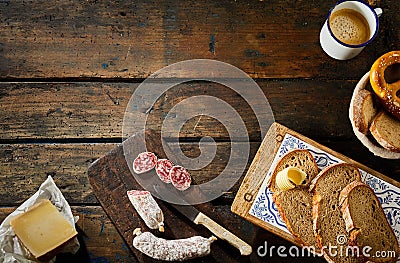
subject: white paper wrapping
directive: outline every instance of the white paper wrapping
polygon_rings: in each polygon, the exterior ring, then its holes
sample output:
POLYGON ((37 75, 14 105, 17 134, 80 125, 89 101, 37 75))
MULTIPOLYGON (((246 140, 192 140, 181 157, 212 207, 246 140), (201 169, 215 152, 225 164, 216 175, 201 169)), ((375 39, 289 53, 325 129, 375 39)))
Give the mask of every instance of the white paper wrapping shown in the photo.
MULTIPOLYGON (((44 199, 49 199, 64 216, 75 229, 75 224, 79 218, 73 216, 71 209, 61 192, 54 182, 51 176, 49 176, 36 193, 27 200, 13 212, 8 216, 5 219, 0 226, 0 262, 9 263, 21 262, 26 263, 38 262, 30 254, 24 246, 20 243, 13 230, 9 222, 16 216, 26 211, 30 207, 44 199)), ((65 247, 62 252, 67 252, 76 253, 80 246, 77 237, 65 247)), ((54 258, 48 262, 54 262, 56 258, 54 258)))

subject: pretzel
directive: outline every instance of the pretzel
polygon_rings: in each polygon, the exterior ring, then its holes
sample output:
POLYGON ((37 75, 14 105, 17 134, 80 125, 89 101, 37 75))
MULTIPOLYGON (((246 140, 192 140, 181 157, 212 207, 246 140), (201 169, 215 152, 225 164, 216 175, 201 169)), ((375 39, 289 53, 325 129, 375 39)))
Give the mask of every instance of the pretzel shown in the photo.
POLYGON ((388 83, 385 79, 385 72, 388 67, 397 63, 400 63, 400 51, 393 51, 383 55, 375 61, 371 68, 370 77, 370 82, 373 89, 375 93, 378 97, 383 105, 386 109, 388 111, 398 119, 400 120, 400 79, 392 83, 388 83))

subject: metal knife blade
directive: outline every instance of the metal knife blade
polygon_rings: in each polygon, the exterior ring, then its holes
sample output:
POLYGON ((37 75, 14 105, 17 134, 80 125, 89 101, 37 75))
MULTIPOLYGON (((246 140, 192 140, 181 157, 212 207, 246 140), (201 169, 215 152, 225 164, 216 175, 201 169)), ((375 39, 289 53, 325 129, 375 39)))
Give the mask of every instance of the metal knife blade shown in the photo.
POLYGON ((252 247, 248 244, 223 227, 191 205, 182 205, 168 203, 178 211, 184 215, 190 220, 196 224, 201 224, 207 228, 220 239, 225 240, 235 247, 240 251, 241 255, 250 255, 252 251, 252 247))
POLYGON ((200 211, 191 205, 182 205, 169 203, 169 205, 170 205, 180 212, 182 214, 187 217, 190 221, 194 221, 196 217, 200 212, 200 211))

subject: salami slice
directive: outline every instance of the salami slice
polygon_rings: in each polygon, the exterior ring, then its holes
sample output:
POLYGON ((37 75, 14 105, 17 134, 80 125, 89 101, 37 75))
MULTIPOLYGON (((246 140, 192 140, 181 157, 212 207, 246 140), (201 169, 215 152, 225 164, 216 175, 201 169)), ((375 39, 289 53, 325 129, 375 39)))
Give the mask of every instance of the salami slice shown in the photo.
POLYGON ((174 166, 171 168, 170 175, 171 181, 174 187, 179 190, 182 191, 183 191, 189 188, 191 183, 191 177, 189 173, 184 167, 180 166, 174 166))
POLYGON ((160 159, 157 161, 156 168, 156 172, 159 177, 163 182, 167 183, 171 183, 170 175, 170 171, 171 169, 174 165, 172 162, 167 159, 160 159))
POLYGON ((136 174, 141 174, 149 171, 153 169, 155 166, 157 162, 157 158, 155 154, 151 152, 141 152, 136 158, 133 163, 133 169, 136 174))

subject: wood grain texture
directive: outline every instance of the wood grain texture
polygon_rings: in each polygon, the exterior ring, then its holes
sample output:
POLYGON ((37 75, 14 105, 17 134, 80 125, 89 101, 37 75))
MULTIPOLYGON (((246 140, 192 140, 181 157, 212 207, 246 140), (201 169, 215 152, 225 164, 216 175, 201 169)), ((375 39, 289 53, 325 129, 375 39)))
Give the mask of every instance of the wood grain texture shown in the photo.
MULTIPOLYGON (((72 204, 99 204, 93 193, 87 178, 87 169, 92 162, 106 154, 117 146, 117 144, 83 144, 4 144, 0 145, 0 188, 4 190, 0 192, 0 205, 9 205, 21 203, 35 192, 48 175, 51 175, 66 198, 72 204)), ((226 168, 227 163, 229 159, 242 158, 241 152, 233 151, 231 156, 231 147, 229 142, 221 142, 217 144, 216 155, 207 166, 199 170, 191 171, 193 177, 200 183, 206 182, 212 179, 226 168)), ((191 158, 197 157, 200 153, 199 143, 182 143, 180 146, 184 154, 191 158)), ((224 198, 232 199, 235 191, 239 186, 239 181, 230 191, 225 194, 224 198)), ((252 143, 250 146, 251 151, 248 159, 252 158, 257 148, 258 143, 252 143)), ((235 164, 226 171, 234 173, 239 169, 235 164)), ((178 143, 169 145, 174 148, 179 147, 178 143)))
MULTIPOLYGON (((53 144, 0 144, 0 190, 0 205, 12 205, 21 203, 35 192, 48 175, 52 176, 66 198, 72 205, 89 205, 98 204, 87 179, 87 169, 92 162, 115 148, 119 144, 109 143, 64 143, 57 143, 53 144)), ((323 140, 318 142, 331 148, 396 180, 400 175, 400 163, 375 157, 370 153, 358 142, 354 140, 348 141, 339 141, 323 140)), ((192 176, 200 183, 209 181, 225 169, 229 158, 244 157, 238 152, 231 153, 231 146, 229 142, 217 142, 217 149, 216 154, 211 163, 199 170, 191 171, 192 176)), ((183 153, 190 158, 196 158, 201 154, 198 142, 183 142, 179 144, 174 143, 168 144, 172 148, 180 147, 183 153)), ((241 179, 217 201, 226 204, 232 201, 240 185, 241 179)), ((251 141, 247 167, 242 173, 245 174, 261 143, 251 141)), ((233 166, 233 172, 237 172, 240 168, 233 166)))
MULTIPOLYGON (((356 81, 368 71, 375 59, 388 51, 400 49, 399 15, 400 1, 394 0, 372 1, 383 9, 378 37, 356 58, 348 61, 336 61, 328 57, 320 48, 318 35, 329 9, 336 1, 299 0, 295 2, 287 0, 261 1, 257 0, 185 1, 166 0, 122 1, 90 0, 86 1, 62 0, 48 1, 0 0, 0 152, 0 221, 35 191, 48 175, 52 176, 71 205, 75 214, 82 218, 77 224, 82 247, 76 256, 61 255, 56 262, 138 262, 149 261, 146 257, 131 250, 102 208, 89 183, 87 169, 93 161, 116 149, 122 140, 123 117, 129 100, 143 79, 166 66, 179 61, 202 58, 227 62, 246 72, 255 79, 270 102, 276 121, 321 143, 398 181, 400 174, 400 163, 375 157, 353 136, 348 118, 348 106, 356 81)), ((146 101, 137 105, 138 119, 147 119, 146 127, 159 130, 166 116, 172 128, 184 119, 179 115, 167 115, 173 107, 188 98, 200 95, 207 95, 222 99, 238 111, 246 126, 250 141, 250 160, 240 180, 221 197, 211 202, 212 209, 205 212, 252 244, 255 251, 261 246, 290 247, 291 243, 242 219, 230 211, 230 206, 262 140, 256 116, 242 98, 227 88, 217 84, 199 81, 178 85, 161 96, 151 109, 144 107, 146 101)), ((187 120, 179 134, 179 143, 173 130, 167 127, 164 134, 171 148, 180 148, 186 156, 194 158, 202 154, 198 141, 206 135, 217 140, 217 153, 210 165, 191 173, 199 183, 208 181, 225 168, 228 159, 243 157, 237 152, 230 153, 231 141, 244 143, 242 138, 230 138, 227 130, 218 120, 202 115, 187 120)), ((276 253, 271 256, 260 257, 254 253, 249 257, 239 258, 236 251, 221 240, 212 245, 218 247, 211 256, 195 262, 266 262, 281 262, 282 258, 276 253), (223 257, 218 256, 219 251, 224 251, 223 257)), ((167 233, 167 237, 210 233, 199 227, 194 226, 179 233, 182 218, 170 212, 167 220, 173 231, 167 233)), ((324 262, 317 258, 287 257, 286 262, 324 262)), ((172 77, 189 77, 193 72, 184 68, 172 77)), ((194 103, 187 111, 194 114, 198 105, 194 103)), ((138 122, 132 122, 132 129, 138 129, 138 122)), ((216 107, 218 114, 224 110, 216 107)), ((151 87, 149 94, 156 92, 151 87)))
MULTIPOLYGON (((80 139, 97 139, 104 138, 117 140, 122 137, 123 119, 128 102, 140 83, 85 83, 0 83, 0 139, 7 141, 13 140, 80 139)), ((282 80, 259 80, 258 84, 268 100, 273 112, 275 120, 310 137, 317 138, 335 138, 348 139, 354 137, 348 117, 348 107, 356 81, 352 81, 282 80)), ((150 104, 144 101, 135 106, 138 120, 147 119, 146 127, 158 130, 163 126, 165 137, 175 137, 176 125, 185 120, 180 114, 167 115, 173 107, 186 99, 201 95, 211 96, 223 100, 238 112, 245 124, 251 141, 261 141, 259 123, 253 111, 242 97, 230 89, 219 84, 208 82, 188 82, 170 89, 156 101, 151 109, 144 106, 150 104), (164 118, 169 125, 163 124, 164 118)), ((228 132, 221 123, 213 118, 205 116, 200 117, 203 108, 207 108, 207 105, 191 105, 185 109, 196 117, 187 120, 179 136, 183 139, 198 139, 205 136, 210 136, 217 140, 230 140, 228 132)), ((127 126, 134 130, 143 130, 142 122, 132 122, 127 126)), ((224 108, 214 105, 211 110, 220 114, 224 114, 224 108)), ((236 119, 232 119, 228 116, 224 121, 235 123, 236 119)), ((154 94, 155 90, 148 90, 149 94, 154 94)))
POLYGON ((215 59, 229 63, 243 70, 255 78, 339 78, 356 79, 368 70, 375 58, 384 53, 399 47, 399 32, 395 26, 400 22, 396 12, 400 7, 399 1, 393 0, 381 1, 385 12, 381 19, 381 28, 377 39, 362 52, 356 59, 346 62, 334 61, 323 52, 319 45, 319 32, 328 11, 335 2, 313 0, 296 2, 285 0, 261 1, 178 1, 168 0, 156 1, 148 0, 138 3, 122 1, 66 1, 58 0, 50 3, 46 1, 4 1, 0 3, 0 21, 3 26, 0 29, 0 78, 65 78, 69 77, 144 78, 167 65, 184 60, 198 58, 215 59))
POLYGON ((68 202, 78 204, 95 204, 97 201, 93 194, 86 176, 89 165, 100 156, 105 154, 117 145, 115 144, 86 144, 24 144, 16 145, 4 144, 0 145, 0 158, 1 162, 0 169, 0 199, 1 205, 12 205, 21 203, 35 193, 48 176, 52 176, 55 182, 61 190, 68 202))

